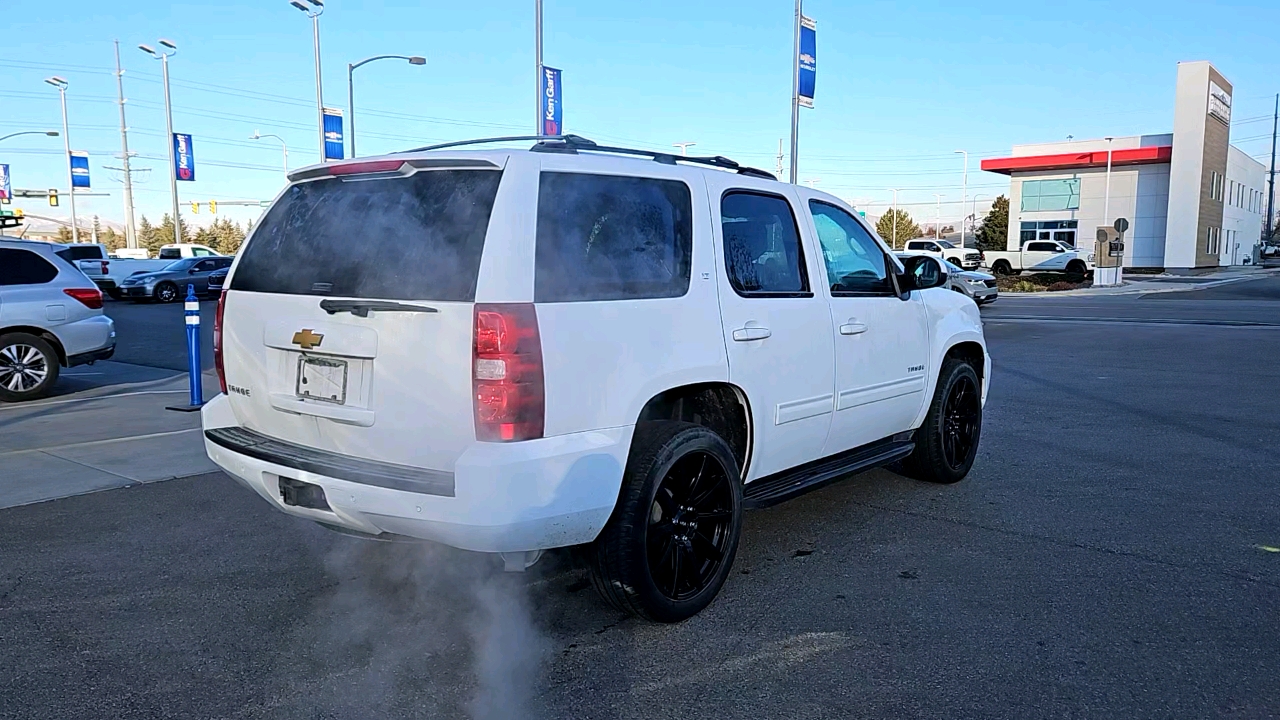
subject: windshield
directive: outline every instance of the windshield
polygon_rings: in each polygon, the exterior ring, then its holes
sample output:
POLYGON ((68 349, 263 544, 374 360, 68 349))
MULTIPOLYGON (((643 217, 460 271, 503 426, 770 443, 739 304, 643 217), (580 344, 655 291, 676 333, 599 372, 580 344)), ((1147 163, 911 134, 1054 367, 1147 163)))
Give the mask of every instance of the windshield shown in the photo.
POLYGON ((956 247, 948 241, 942 240, 937 240, 936 243, 940 246, 945 249, 953 249, 956 247))

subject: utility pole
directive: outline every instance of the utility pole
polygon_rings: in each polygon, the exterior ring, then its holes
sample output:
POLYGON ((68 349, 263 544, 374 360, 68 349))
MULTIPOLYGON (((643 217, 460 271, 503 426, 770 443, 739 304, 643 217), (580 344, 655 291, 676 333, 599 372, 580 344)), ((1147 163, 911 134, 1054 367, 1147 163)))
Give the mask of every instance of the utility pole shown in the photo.
POLYGON ((964 150, 956 150, 954 153, 963 155, 964 161, 963 178, 962 182, 961 219, 961 223, 960 247, 965 247, 965 225, 964 210, 967 203, 967 179, 968 153, 964 150))
POLYGON ((793 89, 791 113, 790 152, 790 166, 789 181, 792 185, 797 183, 798 173, 798 138, 799 108, 800 40, 802 17, 802 0, 796 0, 795 5, 793 58, 793 89))
POLYGON ((893 194, 893 202, 891 211, 892 215, 891 229, 891 247, 897 249, 896 233, 897 227, 899 221, 897 207, 899 189, 889 189, 893 194))
POLYGON ((935 241, 940 240, 940 216, 941 194, 935 194, 935 196, 937 203, 935 218, 935 241))
POLYGON ((1270 240, 1273 234, 1275 190, 1276 158, 1277 128, 1280 121, 1280 94, 1276 95, 1276 109, 1273 118, 1273 138, 1269 176, 1269 182, 1268 199, 1264 235, 1270 240))
POLYGON ((783 167, 783 140, 781 137, 779 140, 776 170, 776 176, 779 178, 783 177, 784 170, 783 167))
POLYGON ((121 65, 118 39, 115 43, 116 70, 122 151, 123 192, 125 216, 125 222, 126 248, 138 248, 134 218, 134 207, 132 189, 130 162, 130 156, 127 139, 127 129, 124 97, 122 80, 123 72, 121 65))
POLYGON ((535 69, 536 73, 535 114, 536 119, 535 130, 535 135, 542 136, 544 131, 542 104, 543 88, 543 30, 542 25, 543 15, 542 0, 535 0, 535 69))

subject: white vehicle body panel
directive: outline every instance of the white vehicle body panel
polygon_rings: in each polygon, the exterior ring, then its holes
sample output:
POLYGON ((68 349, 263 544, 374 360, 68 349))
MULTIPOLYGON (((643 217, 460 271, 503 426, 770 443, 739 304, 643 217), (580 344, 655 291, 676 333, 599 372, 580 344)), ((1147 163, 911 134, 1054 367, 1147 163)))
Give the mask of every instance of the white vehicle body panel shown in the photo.
POLYGON ((1025 271, 1056 272, 1065 270, 1072 260, 1080 259, 1090 271, 1094 269, 1093 253, 1082 251, 1054 241, 1037 240, 1028 242, 1022 250, 1013 252, 1005 251, 989 251, 985 253, 987 266, 995 269, 1001 261, 1007 262, 1013 271, 1025 271), (1039 247, 1053 245, 1058 250, 1050 251, 1039 247))
POLYGON ((93 282, 73 265, 61 259, 46 243, 18 241, 10 241, 0 238, 0 248, 13 248, 34 252, 56 267, 59 273, 50 282, 38 284, 12 285, 0 285, 0 332, 17 327, 39 329, 54 335, 68 358, 107 349, 115 345, 115 333, 113 321, 103 314, 102 308, 92 309, 66 294, 65 289, 96 289, 93 282))

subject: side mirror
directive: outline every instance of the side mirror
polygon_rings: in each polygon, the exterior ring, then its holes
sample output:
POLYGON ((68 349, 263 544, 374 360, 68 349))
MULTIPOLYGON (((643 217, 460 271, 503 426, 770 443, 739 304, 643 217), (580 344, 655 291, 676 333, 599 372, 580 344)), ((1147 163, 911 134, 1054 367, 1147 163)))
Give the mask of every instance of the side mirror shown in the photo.
POLYGON ((942 264, 936 259, 930 256, 920 255, 908 257, 902 260, 904 271, 898 278, 898 284, 905 300, 913 290, 923 290, 943 286, 947 281, 947 274, 942 264))

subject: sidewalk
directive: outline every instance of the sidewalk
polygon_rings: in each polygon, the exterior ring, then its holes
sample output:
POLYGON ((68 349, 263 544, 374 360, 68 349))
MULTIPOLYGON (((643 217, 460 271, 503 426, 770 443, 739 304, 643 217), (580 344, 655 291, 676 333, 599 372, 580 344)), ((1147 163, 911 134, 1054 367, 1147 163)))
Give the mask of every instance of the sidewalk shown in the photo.
POLYGON ((1266 268, 1259 266, 1234 266, 1221 271, 1194 276, 1165 274, 1155 275, 1126 275, 1121 286, 1095 287, 1053 292, 1015 293, 1002 291, 1002 297, 1084 297, 1130 295, 1183 292, 1201 290, 1226 284, 1256 279, 1280 274, 1280 267, 1266 268))
MULTIPOLYGON (((68 370, 59 382, 57 396, 28 403, 0 404, 0 509, 95 491, 211 472, 217 469, 205 455, 198 413, 183 413, 164 410, 167 405, 185 404, 188 396, 188 376, 173 371, 107 361, 68 370)), ((203 379, 206 399, 218 391, 216 376, 207 372, 203 379)))

